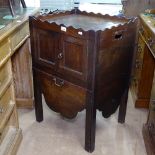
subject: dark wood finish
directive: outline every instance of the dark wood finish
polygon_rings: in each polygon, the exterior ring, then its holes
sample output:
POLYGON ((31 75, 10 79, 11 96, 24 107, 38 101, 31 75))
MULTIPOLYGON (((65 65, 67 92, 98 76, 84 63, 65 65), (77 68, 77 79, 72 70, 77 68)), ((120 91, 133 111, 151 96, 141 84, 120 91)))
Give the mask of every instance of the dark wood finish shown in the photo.
POLYGON ((133 53, 131 51, 133 50, 134 46, 134 41, 130 39, 133 35, 133 33, 128 33, 129 30, 131 32, 135 32, 135 27, 128 27, 128 31, 127 32, 126 27, 127 26, 122 26, 122 27, 104 31, 102 34, 103 37, 100 40, 100 45, 98 61, 99 65, 97 75, 96 93, 97 97, 96 98, 97 108, 102 111, 102 113, 104 117, 108 117, 113 113, 114 113, 120 104, 124 91, 128 91, 129 84, 130 80, 131 68, 132 63, 131 59, 127 59, 133 57, 133 53), (118 91, 113 91, 113 90, 117 90, 118 91))
POLYGON ((34 69, 33 72, 34 83, 33 81, 34 85, 34 90, 35 104, 35 110, 36 120, 39 122, 43 121, 43 113, 42 100, 42 96, 41 89, 40 84, 41 86, 41 81, 39 80, 41 80, 37 73, 37 70, 34 69))
POLYGON ((45 100, 49 107, 56 112, 60 112, 62 116, 69 118, 73 118, 77 115, 77 111, 80 111, 84 109, 85 107, 85 105, 86 89, 83 88, 73 84, 69 82, 59 78, 55 76, 47 75, 49 74, 40 73, 40 80, 42 81, 41 84, 43 95, 44 93, 45 100))
POLYGON ((100 33, 95 33, 97 34, 92 33, 92 38, 94 35, 95 40, 93 42, 91 41, 88 43, 89 49, 90 54, 88 58, 88 64, 89 68, 88 69, 89 71, 87 75, 87 88, 88 90, 86 96, 86 119, 85 136, 85 150, 87 150, 89 152, 93 152, 95 148, 95 141, 96 117, 96 104, 95 100, 96 96, 96 90, 97 70, 96 66, 98 62, 97 63, 98 58, 96 57, 98 57, 99 39, 100 33))
MULTIPOLYGON (((146 108, 150 107, 149 106, 151 91, 153 78, 154 70, 155 66, 154 61, 152 58, 152 53, 155 51, 152 43, 150 43, 150 41, 151 39, 153 43, 155 39, 154 32, 151 31, 151 28, 145 24, 145 16, 141 15, 140 18, 140 22, 139 36, 137 52, 135 64, 134 68, 134 77, 132 81, 132 95, 135 102, 135 107, 146 108)), ((152 24, 151 22, 150 25, 152 24)), ((146 16, 147 18, 147 15, 146 16)))
POLYGON ((115 112, 120 104, 120 109, 119 119, 121 123, 125 121, 126 106, 128 90, 129 86, 133 53, 136 24, 135 19, 130 20, 123 17, 119 18, 115 16, 111 17, 107 15, 96 14, 84 12, 80 12, 79 10, 73 10, 71 11, 62 12, 34 17, 30 17, 30 25, 31 43, 33 63, 36 110, 36 117, 38 121, 42 120, 43 116, 41 98, 41 93, 43 93, 48 106, 55 111, 68 118, 72 118, 76 116, 78 112, 86 108, 86 119, 85 142, 85 149, 89 152, 93 152, 95 146, 96 108, 103 112, 102 113, 104 117, 108 117, 115 112), (84 20, 86 24, 82 24, 84 20))
POLYGON ((52 71, 52 70, 54 71, 56 67, 56 62, 57 50, 59 46, 59 42, 60 38, 58 33, 54 32, 45 31, 40 29, 39 28, 36 34, 35 32, 36 44, 36 48, 39 49, 35 52, 37 53, 31 53, 34 54, 34 58, 37 65, 47 67, 48 69, 52 71), (41 50, 43 49, 47 49, 43 52, 41 50), (44 41, 45 39, 46 41, 46 42, 44 41))
MULTIPOLYGON (((88 16, 81 14, 66 14, 68 15, 61 17, 63 16, 58 16, 51 18, 53 19, 48 19, 48 22, 52 23, 53 22, 57 23, 59 25, 63 23, 66 26, 72 26, 77 29, 81 28, 85 31, 92 30, 98 31, 96 30, 103 30, 107 28, 111 28, 111 19, 107 18, 106 17, 103 21, 101 17, 96 18, 97 16, 88 16), (86 23, 88 24, 85 24, 86 23)), ((119 24, 123 24, 127 21, 126 20, 122 21, 122 20, 113 19, 113 25, 118 26, 119 24)))
POLYGON ((126 111, 127 107, 128 93, 129 89, 127 88, 124 93, 121 99, 121 101, 119 110, 118 121, 120 123, 124 123, 125 121, 126 111))
POLYGON ((15 88, 16 103, 18 107, 23 107, 32 108, 33 106, 33 102, 34 98, 33 93, 33 89, 32 72, 32 64, 31 60, 30 45, 30 39, 28 38, 24 44, 17 50, 11 58, 12 60, 13 75, 15 88))
POLYGON ((87 42, 86 40, 73 37, 65 35, 63 35, 61 41, 62 41, 61 44, 62 46, 60 50, 60 53, 57 54, 59 62, 59 66, 58 71, 59 72, 65 76, 70 76, 76 78, 80 79, 78 80, 82 80, 86 81, 87 72, 88 66, 87 67, 88 63, 86 58, 88 54, 87 47, 87 42), (61 55, 63 56, 60 56, 61 55))
POLYGON ((89 152, 93 152, 95 148, 95 137, 96 121, 96 111, 94 97, 93 93, 89 92, 87 94, 86 110, 86 120, 85 135, 85 150, 89 152))

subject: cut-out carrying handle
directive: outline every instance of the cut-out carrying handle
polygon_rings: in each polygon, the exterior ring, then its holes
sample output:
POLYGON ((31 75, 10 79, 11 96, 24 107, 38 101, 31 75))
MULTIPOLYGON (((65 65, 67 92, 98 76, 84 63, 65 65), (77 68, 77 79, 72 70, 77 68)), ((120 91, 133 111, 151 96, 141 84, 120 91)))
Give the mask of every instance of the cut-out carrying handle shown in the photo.
POLYGON ((117 40, 121 40, 123 37, 123 31, 116 31, 114 34, 114 39, 117 40))
POLYGON ((115 31, 113 36, 114 38, 114 40, 122 40, 124 36, 124 33, 128 30, 124 29, 122 30, 115 31))

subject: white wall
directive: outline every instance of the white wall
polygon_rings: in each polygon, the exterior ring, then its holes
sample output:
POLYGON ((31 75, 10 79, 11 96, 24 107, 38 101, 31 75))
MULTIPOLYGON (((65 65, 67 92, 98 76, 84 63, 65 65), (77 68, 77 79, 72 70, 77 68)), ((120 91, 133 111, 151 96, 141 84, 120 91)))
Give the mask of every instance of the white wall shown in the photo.
POLYGON ((84 3, 82 2, 95 3, 121 3, 121 0, 25 0, 27 6, 30 7, 38 7, 40 6, 46 8, 50 8, 66 9, 67 8, 65 7, 70 8, 74 2, 79 2, 84 3))
POLYGON ((121 0, 73 0, 76 1, 82 2, 95 3, 121 3, 121 0))
POLYGON ((59 9, 63 9, 62 10, 66 9, 70 9, 73 5, 73 0, 40 0, 40 6, 43 8, 50 8, 57 9, 55 8, 59 9))
POLYGON ((26 2, 27 7, 39 7, 40 5, 40 0, 25 0, 25 4, 26 2))

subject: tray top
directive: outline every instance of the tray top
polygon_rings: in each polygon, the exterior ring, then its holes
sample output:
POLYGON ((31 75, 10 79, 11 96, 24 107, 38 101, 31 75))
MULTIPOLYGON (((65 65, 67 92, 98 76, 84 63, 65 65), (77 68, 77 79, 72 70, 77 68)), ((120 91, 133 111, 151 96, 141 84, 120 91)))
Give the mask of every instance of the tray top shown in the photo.
POLYGON ((77 29, 81 28, 86 31, 90 30, 94 30, 96 31, 101 30, 105 30, 106 28, 110 28, 114 26, 122 25, 128 21, 123 20, 112 19, 108 18, 98 17, 84 15, 74 14, 70 14, 72 15, 59 16, 53 17, 47 20, 49 23, 53 23, 54 22, 59 25, 64 24, 62 25, 68 26, 66 27, 72 26, 77 29))

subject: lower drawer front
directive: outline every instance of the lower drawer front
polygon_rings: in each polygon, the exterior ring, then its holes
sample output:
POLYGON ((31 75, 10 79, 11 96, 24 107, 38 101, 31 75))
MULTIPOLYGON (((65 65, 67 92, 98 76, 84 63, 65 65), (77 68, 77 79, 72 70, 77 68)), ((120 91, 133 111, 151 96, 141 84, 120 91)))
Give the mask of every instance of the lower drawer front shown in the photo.
POLYGON ((63 116, 68 118, 72 118, 76 116, 78 112, 84 109, 85 107, 86 94, 86 90, 84 88, 80 87, 62 79, 58 78, 59 77, 41 75, 40 77, 42 82, 42 89, 47 105, 53 110, 60 113, 63 116))
POLYGON ((3 129, 11 114, 15 105, 15 102, 13 100, 13 96, 14 98, 13 93, 13 86, 11 85, 6 91, 2 97, 1 96, 0 103, 0 133, 1 133, 3 129))

